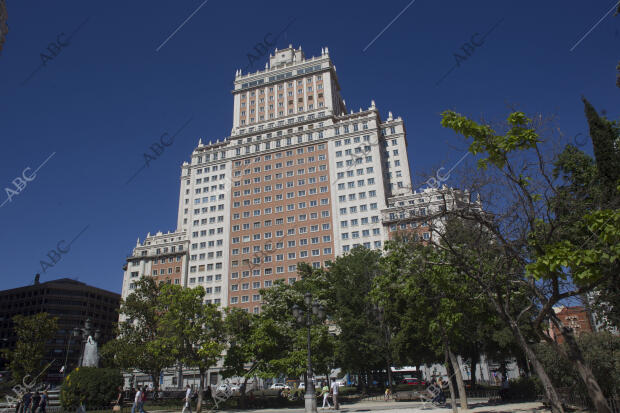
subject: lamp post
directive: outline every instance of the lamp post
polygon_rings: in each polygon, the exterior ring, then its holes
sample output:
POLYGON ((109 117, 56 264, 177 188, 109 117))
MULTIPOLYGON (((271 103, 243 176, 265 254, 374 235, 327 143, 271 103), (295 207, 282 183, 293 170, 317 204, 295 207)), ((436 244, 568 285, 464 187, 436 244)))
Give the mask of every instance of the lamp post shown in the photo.
POLYGON ((384 323, 384 310, 381 306, 375 305, 373 309, 376 316, 380 323, 382 329, 385 335, 385 339, 387 359, 387 369, 388 387, 392 390, 392 379, 391 364, 391 360, 389 348, 389 331, 387 327, 384 323))
MULTIPOLYGON (((84 328, 80 328, 76 327, 73 330, 73 336, 76 338, 81 338, 80 354, 79 358, 78 367, 82 367, 83 361, 85 346, 89 336, 91 336, 92 323, 89 317, 85 322, 84 328)), ((94 333, 94 338, 96 342, 99 340, 100 335, 100 331, 98 328, 94 333)))
POLYGON ((308 292, 304 296, 304 308, 294 305, 292 308, 293 315, 299 324, 305 324, 307 331, 307 381, 304 399, 305 401, 305 413, 317 413, 317 406, 314 383, 312 379, 313 375, 311 356, 311 337, 312 315, 314 315, 319 321, 323 321, 325 318, 325 308, 315 300, 312 300, 312 294, 308 292))

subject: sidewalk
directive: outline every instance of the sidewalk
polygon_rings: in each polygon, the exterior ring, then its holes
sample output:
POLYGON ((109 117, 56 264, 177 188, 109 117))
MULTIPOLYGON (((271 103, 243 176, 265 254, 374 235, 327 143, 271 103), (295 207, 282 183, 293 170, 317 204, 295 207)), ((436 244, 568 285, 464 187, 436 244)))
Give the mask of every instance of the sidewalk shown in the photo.
MULTIPOLYGON (((411 402, 407 402, 361 401, 356 403, 341 405, 339 412, 345 413, 360 412, 387 413, 428 413, 432 412, 443 413, 452 413, 451 407, 443 408, 436 407, 428 403, 425 404, 419 401, 411 402)), ((477 413, 547 413, 551 411, 544 408, 541 402, 513 403, 509 404, 491 405, 487 405, 486 401, 472 401, 469 404, 469 410, 466 412, 477 413)), ((304 407, 296 407, 294 408, 276 408, 254 409, 243 410, 244 413, 304 413, 304 407)), ((322 409, 319 404, 318 413, 335 413, 339 411, 331 409, 322 409)), ((236 413, 240 410, 217 410, 214 412, 223 413, 236 413)), ((209 413, 209 410, 203 410, 203 413, 209 413)), ((463 411, 459 408, 459 412, 463 411)))

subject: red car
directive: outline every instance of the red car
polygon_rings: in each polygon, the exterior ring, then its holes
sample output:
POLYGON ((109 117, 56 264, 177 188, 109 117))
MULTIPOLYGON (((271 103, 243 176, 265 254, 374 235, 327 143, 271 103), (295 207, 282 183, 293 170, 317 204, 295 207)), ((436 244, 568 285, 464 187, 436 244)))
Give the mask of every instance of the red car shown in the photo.
POLYGON ((426 384, 427 383, 423 380, 415 378, 406 378, 401 381, 401 384, 404 384, 414 386, 425 386, 426 384))

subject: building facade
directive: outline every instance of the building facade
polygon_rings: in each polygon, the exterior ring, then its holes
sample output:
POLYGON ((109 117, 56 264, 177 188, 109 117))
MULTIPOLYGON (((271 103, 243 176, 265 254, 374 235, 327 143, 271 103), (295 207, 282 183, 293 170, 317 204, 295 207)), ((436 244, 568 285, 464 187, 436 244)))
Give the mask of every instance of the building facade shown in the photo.
POLYGON ((181 168, 177 227, 174 233, 151 235, 137 244, 125 267, 123 297, 130 293, 136 279, 146 275, 157 276, 161 282, 173 282, 189 287, 204 286, 208 303, 238 307, 258 313, 261 305, 260 289, 270 287, 277 279, 292 284, 297 278, 297 264, 303 260, 318 269, 358 245, 373 249, 382 249, 391 232, 390 208, 403 200, 433 198, 428 189, 422 197, 412 191, 404 121, 390 112, 383 120, 373 100, 366 109, 349 110, 342 95, 336 70, 326 47, 318 57, 306 58, 302 50, 290 46, 271 55, 265 69, 252 73, 236 72, 233 92, 233 123, 230 136, 205 144, 200 140, 191 157, 181 168))
POLYGON ((98 342, 99 347, 114 337, 114 330, 118 317, 120 298, 118 294, 91 286, 78 281, 66 278, 39 283, 38 274, 33 285, 0 291, 0 349, 14 349, 17 339, 13 327, 12 318, 17 315, 27 316, 45 312, 57 318, 58 330, 53 340, 47 344, 44 365, 51 363, 45 375, 47 382, 58 383, 62 380, 63 374, 60 370, 67 359, 66 370, 70 371, 78 365, 81 349, 81 341, 71 336, 74 328, 83 328, 87 319, 91 319, 92 331, 99 330, 101 334, 98 342))
MULTIPOLYGON (((570 328, 576 337, 585 332, 594 332, 589 312, 582 306, 577 306, 567 307, 561 306, 559 307, 554 307, 553 310, 558 318, 564 326, 570 328)), ((561 333, 553 323, 549 320, 549 335, 551 338, 559 343, 563 343, 564 339, 561 333)))

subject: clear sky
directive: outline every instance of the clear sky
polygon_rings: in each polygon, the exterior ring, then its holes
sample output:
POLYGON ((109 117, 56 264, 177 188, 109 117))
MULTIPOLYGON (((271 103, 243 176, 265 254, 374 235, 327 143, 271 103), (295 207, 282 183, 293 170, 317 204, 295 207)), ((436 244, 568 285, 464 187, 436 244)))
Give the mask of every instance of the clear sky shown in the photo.
MULTIPOLYGON (((606 108, 609 118, 620 118, 620 89, 615 87, 615 67, 620 57, 620 16, 609 15, 615 0, 483 1, 430 0, 348 1, 225 1, 221 0, 145 1, 37 1, 7 0, 9 30, 0 57, 0 190, 1 290, 31 283, 35 273, 41 272, 41 282, 66 276, 120 293, 124 260, 140 237, 156 232, 176 229, 180 169, 201 137, 205 142, 230 135, 232 124, 232 84, 236 70, 248 66, 248 53, 270 33, 276 34, 289 26, 279 38, 276 47, 301 46, 307 57, 319 55, 321 47, 329 47, 349 110, 367 109, 374 98, 384 120, 389 110, 405 120, 412 174, 454 164, 463 155, 463 143, 451 132, 440 127, 440 113, 447 108, 478 118, 503 119, 512 104, 529 114, 540 112, 556 117, 556 126, 570 139, 578 133, 588 134, 580 96, 586 96, 598 110, 606 108), (170 147, 126 185, 127 181, 144 163, 143 153, 166 132, 172 134, 192 118, 170 147), (47 255, 50 249, 66 251, 55 264, 47 255), (6 188, 20 192, 9 198, 6 188), (41 267, 42 259, 54 265, 41 267)), ((261 56, 249 70, 263 69, 268 56, 261 56)))

